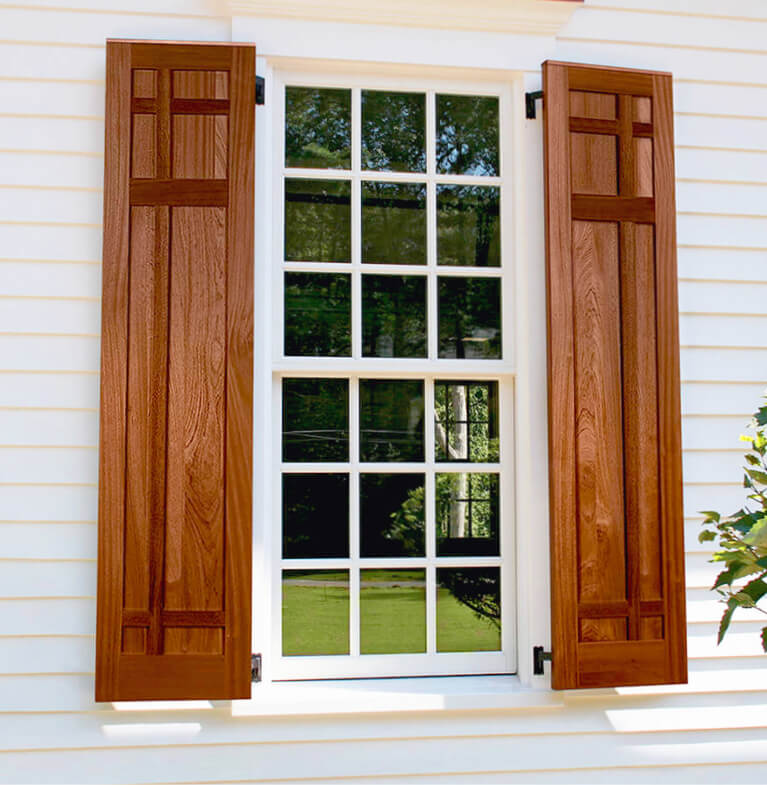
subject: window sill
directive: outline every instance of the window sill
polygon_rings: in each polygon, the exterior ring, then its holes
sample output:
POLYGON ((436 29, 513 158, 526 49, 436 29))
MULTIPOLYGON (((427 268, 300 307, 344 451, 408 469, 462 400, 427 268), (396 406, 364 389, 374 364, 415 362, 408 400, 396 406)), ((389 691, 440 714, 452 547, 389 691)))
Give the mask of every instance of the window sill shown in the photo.
POLYGON ((278 682, 253 684, 251 700, 232 701, 232 716, 247 716, 269 717, 304 715, 334 715, 415 712, 514 710, 528 708, 558 708, 564 706, 564 701, 560 694, 547 690, 533 689, 522 686, 517 676, 466 676, 462 677, 446 677, 278 682))

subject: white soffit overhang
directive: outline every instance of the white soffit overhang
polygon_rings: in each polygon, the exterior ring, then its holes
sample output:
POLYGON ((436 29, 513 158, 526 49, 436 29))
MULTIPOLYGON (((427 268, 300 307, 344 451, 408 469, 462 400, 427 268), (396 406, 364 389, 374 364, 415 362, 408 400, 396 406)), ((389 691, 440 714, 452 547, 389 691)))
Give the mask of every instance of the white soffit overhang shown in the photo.
POLYGON ((380 0, 376 2, 368 0, 227 0, 231 16, 255 15, 275 18, 449 29, 500 32, 549 36, 554 36, 582 4, 579 0, 473 0, 380 0))

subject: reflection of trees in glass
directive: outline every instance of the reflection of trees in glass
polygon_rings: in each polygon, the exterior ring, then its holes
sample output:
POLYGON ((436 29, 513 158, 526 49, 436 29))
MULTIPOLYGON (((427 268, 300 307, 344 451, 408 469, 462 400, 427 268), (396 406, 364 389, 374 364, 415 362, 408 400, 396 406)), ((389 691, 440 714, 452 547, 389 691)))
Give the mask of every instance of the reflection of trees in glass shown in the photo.
POLYGON ((437 94, 436 113, 437 125, 436 132, 437 172, 442 173, 494 176, 499 175, 499 140, 498 99, 494 97, 437 94))
POLYGON ((326 180, 316 180, 300 178, 286 178, 285 186, 285 261, 348 262, 351 257, 351 185, 350 181, 326 180))
POLYGON ((343 274, 285 273, 284 286, 285 356, 351 356, 351 276, 343 274))
POLYGON ((365 462, 399 462, 403 461, 422 462, 424 458, 423 418, 424 414, 424 382, 419 380, 372 380, 362 379, 360 383, 360 459, 365 462))
POLYGON ((348 461, 348 379, 325 379, 297 378, 283 380, 283 461, 306 462, 348 461))
POLYGON ((442 473, 436 475, 436 517, 438 548, 438 555, 498 555, 498 475, 487 473, 461 473, 442 473))
POLYGON ((409 491, 406 498, 402 503, 390 516, 390 523, 384 533, 385 538, 398 544, 404 553, 411 555, 423 555, 424 543, 425 513, 425 489, 423 485, 409 491))
POLYGON ((495 462, 499 460, 498 417, 497 382, 439 382, 435 382, 435 451, 437 461, 495 462))
POLYGON ((425 556, 424 525, 424 474, 397 473, 387 474, 362 473, 360 477, 360 553, 362 557, 425 556))
POLYGON ((439 357, 450 358, 492 359, 501 357, 501 283, 499 278, 446 277, 439 276, 438 284, 439 357))
POLYGON ((362 275, 362 288, 363 357, 427 357, 426 280, 425 276, 362 275))
POLYGON ((351 103, 351 91, 347 89, 331 89, 288 86, 286 91, 285 141, 286 149, 286 167, 335 168, 350 169, 351 103))
POLYGON ((439 568, 437 572, 437 584, 449 590, 456 599, 470 608, 480 618, 485 619, 500 629, 501 612, 500 593, 500 573, 499 568, 439 568))
POLYGON ((403 264, 426 264, 426 188, 425 184, 400 183, 362 182, 362 263, 403 264))
POLYGON ((494 187, 439 185, 437 189, 437 236, 438 264, 486 267, 500 267, 500 246, 499 189, 494 187))
POLYGON ((314 474, 283 473, 283 558, 347 558, 349 554, 349 475, 340 473, 314 474))
POLYGON ((425 172, 425 94, 363 90, 361 95, 362 107, 362 168, 367 170, 425 172))

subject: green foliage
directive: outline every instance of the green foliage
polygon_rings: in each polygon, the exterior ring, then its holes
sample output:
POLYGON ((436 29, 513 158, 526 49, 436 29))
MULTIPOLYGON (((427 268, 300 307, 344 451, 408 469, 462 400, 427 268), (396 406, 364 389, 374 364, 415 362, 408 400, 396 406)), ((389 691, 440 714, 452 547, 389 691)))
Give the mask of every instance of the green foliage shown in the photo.
MULTIPOLYGON (((712 589, 717 591, 726 607, 719 625, 718 644, 724 638, 734 613, 739 608, 751 608, 767 615, 767 609, 758 606, 767 593, 767 405, 763 405, 756 412, 749 427, 754 431, 753 435, 740 437, 751 446, 745 457, 743 488, 748 489, 748 504, 729 516, 723 516, 715 511, 702 511, 705 518, 699 537, 700 542, 717 541, 718 549, 711 560, 723 563, 724 568, 717 577, 712 589)), ((762 648, 767 653, 767 625, 761 631, 762 648)))

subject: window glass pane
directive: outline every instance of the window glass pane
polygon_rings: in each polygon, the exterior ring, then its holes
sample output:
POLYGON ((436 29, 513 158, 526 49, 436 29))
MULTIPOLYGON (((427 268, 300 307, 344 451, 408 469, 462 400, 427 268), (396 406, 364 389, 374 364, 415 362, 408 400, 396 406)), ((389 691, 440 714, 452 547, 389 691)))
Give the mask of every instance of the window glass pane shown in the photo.
POLYGON ((435 453, 437 461, 494 462, 499 461, 498 415, 498 382, 458 382, 436 381, 435 386, 435 453))
POLYGON ((349 570, 285 570, 282 574, 282 655, 332 655, 349 653, 349 570))
POLYGON ((283 558, 296 558, 349 557, 349 474, 283 474, 283 558))
POLYGON ((426 278, 421 276, 362 275, 363 357, 427 357, 426 320, 426 278))
POLYGON ((425 94, 364 90, 361 94, 362 106, 362 168, 367 170, 424 172, 426 168, 425 141, 425 94))
POLYGON ((286 178, 285 183, 285 261, 348 262, 351 258, 351 185, 350 181, 324 180, 314 180, 299 178, 286 178))
POLYGON ((426 265, 426 186, 422 184, 362 182, 362 261, 366 263, 426 265))
POLYGON ((424 474, 360 474, 360 553, 361 557, 396 557, 425 555, 424 535, 424 474))
POLYGON ((285 143, 286 167, 298 167, 351 169, 350 149, 351 143, 351 91, 347 89, 329 89, 310 87, 288 87, 286 89, 285 143))
POLYGON ((500 568, 441 568, 437 571, 437 650, 441 652, 456 651, 492 651, 501 649, 500 568))
POLYGON ((424 412, 424 386, 421 380, 360 380, 360 460, 367 462, 420 462, 424 460, 423 416, 424 412))
POLYGON ((361 570, 360 577, 360 649, 362 654, 413 653, 426 652, 426 583, 424 570, 361 570))
POLYGON ((331 461, 348 461, 348 381, 344 379, 298 379, 283 379, 283 461, 289 462, 306 461, 316 462, 331 461))
POLYGON ((500 267, 500 244, 499 189, 494 187, 439 185, 437 189, 437 242, 438 264, 486 267, 500 267))
POLYGON ((496 176, 500 174, 499 158, 498 99, 494 97, 451 95, 436 96, 436 137, 437 169, 438 173, 496 176))
POLYGON ((438 285, 439 357, 446 358, 492 359, 501 357, 501 324, 500 309, 501 305, 500 278, 439 277, 438 285))
POLYGON ((342 274, 285 273, 285 320, 284 351, 286 356, 351 356, 351 276, 342 274))
POLYGON ((496 556, 500 554, 498 536, 499 478, 498 474, 482 473, 438 473, 436 477, 436 504, 437 556, 496 556))

